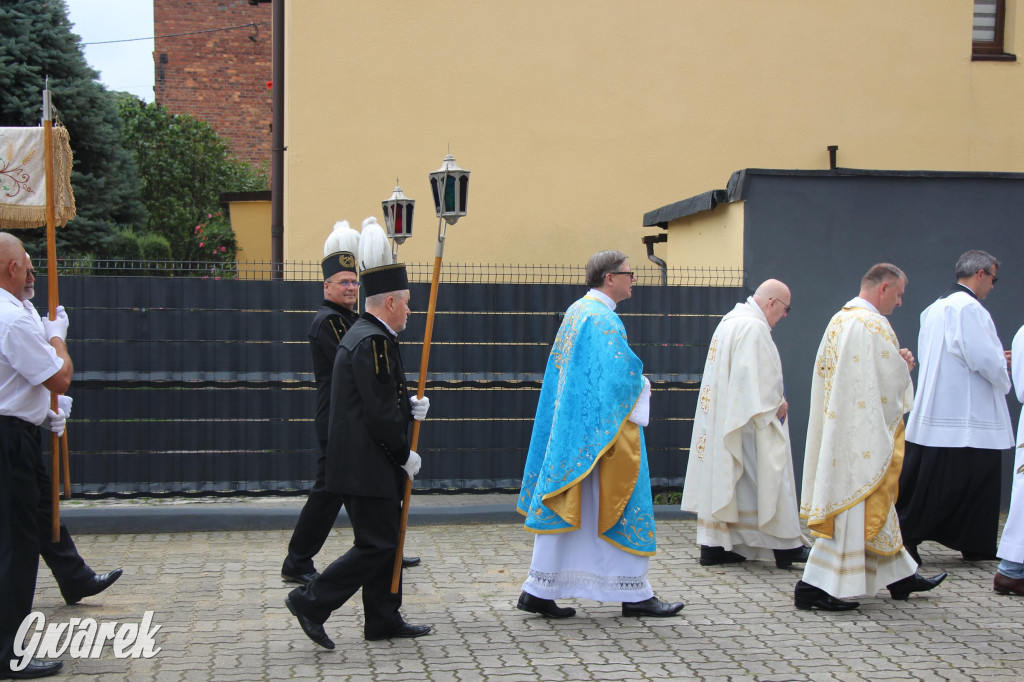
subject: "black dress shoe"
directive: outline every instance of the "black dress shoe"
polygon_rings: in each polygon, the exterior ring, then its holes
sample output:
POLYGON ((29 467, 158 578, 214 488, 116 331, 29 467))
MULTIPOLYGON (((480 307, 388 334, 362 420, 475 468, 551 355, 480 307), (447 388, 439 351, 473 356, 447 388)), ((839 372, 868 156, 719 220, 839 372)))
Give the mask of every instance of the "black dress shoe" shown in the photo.
POLYGON ((421 625, 414 625, 404 622, 398 628, 379 634, 370 635, 365 633, 364 638, 368 641, 376 641, 397 638, 414 638, 429 634, 431 631, 431 626, 421 625))
POLYGON ((281 576, 285 582, 293 583, 297 583, 301 585, 307 585, 320 574, 314 570, 308 573, 300 574, 288 574, 282 573, 281 576))
POLYGON ((91 579, 67 591, 62 590, 62 595, 69 606, 77 603, 83 599, 98 594, 106 589, 120 578, 123 573, 123 569, 119 568, 105 574, 99 575, 93 575, 91 579))
POLYGON ((701 544, 699 564, 702 566, 710 566, 724 564, 740 563, 746 561, 746 557, 734 552, 725 550, 723 547, 712 547, 701 544))
POLYGON ((315 643, 324 648, 331 650, 335 649, 335 644, 328 636, 322 624, 315 623, 311 620, 297 611, 290 598, 285 598, 285 604, 291 614, 296 617, 304 633, 315 643))
POLYGON ((810 548, 805 546, 800 547, 783 550, 774 550, 774 555, 777 568, 784 569, 788 569, 795 563, 806 563, 810 553, 810 548))
POLYGON ((19 671, 13 671, 8 664, 1 674, 5 674, 7 678, 14 679, 31 679, 44 677, 56 674, 62 670, 63 664, 61 660, 49 661, 41 661, 33 658, 28 663, 25 668, 19 671))
POLYGON ((920 566, 923 565, 923 561, 922 561, 918 552, 918 544, 907 544, 905 543, 904 547, 913 560, 920 566))
POLYGON ((640 602, 623 602, 621 614, 625 617, 639 617, 643 616, 660 617, 670 617, 675 615, 684 608, 684 604, 680 602, 667 603, 663 602, 654 595, 650 598, 640 602))
POLYGON ((517 609, 532 613, 538 614, 548 618, 559 619, 569 618, 576 614, 576 609, 569 607, 558 607, 554 600, 538 598, 524 591, 521 594, 517 604, 517 609))
POLYGON ((930 578, 925 578, 917 573, 895 582, 888 585, 891 597, 895 600, 906 600, 911 593, 929 591, 942 583, 947 576, 946 571, 930 578))
POLYGON ((806 610, 812 610, 816 608, 828 611, 845 611, 859 608, 859 602, 835 598, 823 590, 800 580, 796 586, 794 596, 794 604, 797 609, 806 610))
POLYGON ((402 568, 406 568, 413 567, 419 565, 421 561, 420 557, 403 557, 402 562, 402 568))

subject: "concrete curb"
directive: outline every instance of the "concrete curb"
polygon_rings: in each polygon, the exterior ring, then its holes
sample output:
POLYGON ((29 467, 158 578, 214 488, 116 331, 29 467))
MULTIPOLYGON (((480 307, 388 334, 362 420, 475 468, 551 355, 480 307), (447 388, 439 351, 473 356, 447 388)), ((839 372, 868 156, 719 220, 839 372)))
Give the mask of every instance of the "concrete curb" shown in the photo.
MULTIPOLYGON (((214 503, 192 505, 140 506, 129 505, 100 508, 65 508, 61 513, 62 520, 73 534, 124 534, 290 530, 294 528, 302 505, 265 508, 255 506, 221 505, 214 503)), ((509 505, 429 506, 417 507, 413 499, 408 524, 417 526, 434 525, 446 525, 522 523, 524 518, 509 505)), ((675 505, 660 505, 655 507, 655 517, 660 520, 696 518, 692 513, 682 511, 675 505)), ((344 508, 336 521, 336 526, 349 527, 350 523, 344 508)))

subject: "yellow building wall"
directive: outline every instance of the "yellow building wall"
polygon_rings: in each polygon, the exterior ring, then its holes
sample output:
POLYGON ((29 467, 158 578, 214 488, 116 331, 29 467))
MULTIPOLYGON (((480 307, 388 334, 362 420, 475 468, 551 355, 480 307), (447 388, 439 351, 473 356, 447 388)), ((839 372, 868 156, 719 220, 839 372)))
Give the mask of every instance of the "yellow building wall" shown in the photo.
POLYGON ((270 268, 266 266, 271 262, 271 201, 229 201, 229 211, 232 229, 234 231, 237 245, 237 254, 236 258, 240 271, 246 272, 245 277, 252 279, 270 278, 270 268), (245 267, 248 262, 252 267, 245 267))
MULTIPOLYGON (((285 258, 317 261, 332 223, 344 217, 356 227, 370 214, 382 221, 380 201, 390 195, 397 177, 406 194, 418 200, 414 237, 398 250, 403 262, 432 261, 436 227, 427 179, 450 148, 460 166, 472 170, 467 217, 448 230, 446 261, 500 263, 581 263, 597 249, 620 248, 636 263, 647 263, 641 237, 660 230, 642 227, 642 213, 725 184, 733 171, 749 167, 827 169, 829 144, 838 145, 839 166, 879 169, 1024 171, 1024 136, 1018 119, 1024 103, 1020 62, 971 62, 972 0, 646 0, 640 3, 605 0, 373 0, 299 0, 287 3, 285 258)), ((1024 13, 1010 0, 1006 45, 1022 45, 1024 13)), ((669 244, 655 250, 673 266, 692 265, 669 244)))
POLYGON ((667 263, 674 266, 698 266, 712 268, 743 269, 744 200, 731 203, 719 204, 714 209, 672 221, 668 224, 667 263))

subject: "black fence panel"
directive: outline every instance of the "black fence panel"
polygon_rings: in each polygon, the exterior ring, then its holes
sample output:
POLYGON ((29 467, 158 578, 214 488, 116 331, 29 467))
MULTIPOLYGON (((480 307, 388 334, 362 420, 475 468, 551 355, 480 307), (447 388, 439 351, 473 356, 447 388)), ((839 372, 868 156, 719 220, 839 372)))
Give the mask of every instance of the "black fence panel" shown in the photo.
MULTIPOLYGON (((177 495, 299 492, 311 487, 318 451, 312 421, 315 390, 306 332, 322 293, 317 281, 280 281, 161 276, 112 277, 92 275, 61 277, 61 299, 71 318, 69 346, 77 372, 69 394, 76 399, 69 427, 72 487, 75 495, 177 495)), ((547 356, 565 309, 585 292, 579 273, 558 272, 552 283, 511 280, 507 273, 491 278, 463 274, 441 284, 427 379, 432 413, 421 429, 419 449, 425 460, 416 489, 451 490, 505 490, 519 487, 547 356)), ((720 317, 745 296, 739 273, 723 286, 663 286, 654 270, 618 309, 653 387, 651 423, 645 432, 654 487, 680 487, 684 476, 693 414, 708 341, 720 317)), ((430 284, 419 280, 411 285, 413 314, 400 338, 409 381, 414 387, 418 377, 430 284)), ((47 292, 45 276, 40 276, 36 291, 47 292)))

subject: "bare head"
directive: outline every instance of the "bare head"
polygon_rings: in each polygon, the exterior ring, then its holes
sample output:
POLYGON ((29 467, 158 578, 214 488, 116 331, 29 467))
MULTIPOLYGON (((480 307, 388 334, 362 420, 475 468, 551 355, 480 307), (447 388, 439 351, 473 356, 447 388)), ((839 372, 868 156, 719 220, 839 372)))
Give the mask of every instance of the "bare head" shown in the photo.
POLYGON ((626 255, 620 251, 606 250, 594 254, 588 261, 586 267, 586 283, 588 287, 598 290, 607 295, 617 303, 631 297, 632 286, 634 277, 626 255))
POLYGON ((888 263, 880 263, 872 266, 862 278, 859 297, 873 304, 883 316, 891 314, 896 307, 900 307, 902 303, 902 298, 908 280, 904 272, 896 266, 888 263))
POLYGON ((970 250, 960 256, 956 265, 956 277, 958 283, 971 289, 979 299, 985 299, 994 287, 998 278, 996 274, 1000 261, 987 252, 979 250, 970 250))
POLYGON ((34 279, 29 270, 30 262, 21 241, 8 232, 0 232, 0 288, 4 289, 22 301, 28 283, 31 278, 34 287, 34 279))
POLYGON ((784 283, 776 279, 769 279, 762 283, 757 289, 752 297, 764 314, 771 329, 790 312, 792 299, 790 290, 784 283))
POLYGON ((408 289, 379 293, 366 297, 364 302, 365 310, 382 321, 396 333, 402 331, 406 328, 407 320, 410 310, 409 304, 411 293, 408 289))

